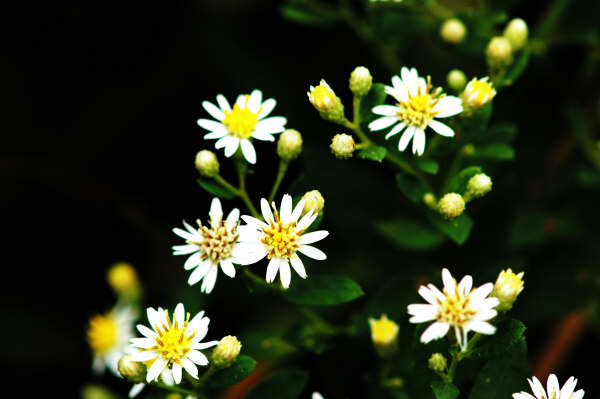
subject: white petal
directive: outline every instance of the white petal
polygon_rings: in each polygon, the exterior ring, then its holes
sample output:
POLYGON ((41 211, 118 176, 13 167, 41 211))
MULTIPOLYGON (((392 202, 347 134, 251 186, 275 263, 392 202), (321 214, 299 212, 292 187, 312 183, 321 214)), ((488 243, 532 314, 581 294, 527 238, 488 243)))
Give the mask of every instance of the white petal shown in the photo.
POLYGON ((486 297, 489 295, 493 288, 493 284, 491 283, 487 283, 475 289, 471 294, 471 302, 475 303, 479 303, 480 302, 486 297))
POLYGON ((312 399, 324 399, 322 395, 321 394, 317 392, 313 392, 312 395, 312 399))
POLYGON ((449 329, 449 324, 440 322, 435 322, 428 327, 423 333, 420 338, 421 342, 426 343, 430 342, 432 340, 436 339, 441 338, 446 335, 449 329))
POLYGON ((187 373, 191 375, 193 378, 198 379, 198 370, 196 366, 192 361, 187 358, 183 358, 181 362, 183 366, 187 373))
POLYGON ((146 385, 145 383, 139 383, 133 385, 128 394, 129 399, 130 398, 133 398, 139 394, 143 389, 146 385))
POLYGON ((398 148, 399 151, 404 151, 407 147, 413 137, 414 134, 416 129, 414 126, 408 126, 402 135, 399 141, 398 148))
POLYGON ((312 232, 304 234, 300 237, 299 242, 301 244, 311 244, 321 240, 329 235, 329 232, 324 230, 320 230, 318 231, 312 232))
POLYGON ((402 68, 401 73, 403 83, 405 84, 408 90, 411 97, 417 95, 418 93, 418 85, 417 78, 406 68, 402 68))
POLYGON ((234 208, 228 215, 225 222, 225 226, 227 230, 231 231, 238 224, 240 216, 240 212, 238 208, 234 208))
POLYGON ((206 356, 204 354, 197 350, 192 350, 187 354, 187 358, 191 360, 193 362, 200 365, 206 365, 208 364, 208 360, 206 356))
POLYGON ((408 322, 415 323, 421 323, 429 321, 435 319, 439 309, 435 306, 426 304, 412 304, 407 306, 408 313, 414 316, 408 322))
POLYGON ((199 251, 199 247, 197 245, 191 244, 185 244, 187 245, 182 245, 172 246, 174 256, 175 255, 188 255, 193 253, 199 251))
POLYGON ((551 374, 548 376, 547 383, 547 391, 548 397, 553 398, 557 398, 560 390, 560 388, 558 380, 555 374, 551 374))
POLYGON ((198 251, 187 258, 186 262, 184 264, 184 270, 189 270, 201 264, 201 253, 202 252, 198 251))
POLYGON ((402 131, 406 126, 406 124, 402 122, 400 123, 399 123, 390 130, 391 131, 387 133, 385 137, 386 140, 402 131))
POLYGON ((190 275, 188 279, 188 284, 191 286, 195 284, 203 278, 207 273, 210 269, 211 267, 215 267, 212 263, 211 261, 205 261, 200 264, 190 275))
POLYGON ((242 152, 246 160, 251 164, 255 164, 256 162, 256 153, 254 148, 251 142, 247 139, 243 139, 242 141, 241 139, 241 146, 242 152))
MULTIPOLYGON (((251 216, 247 215, 243 215, 242 214, 241 219, 249 225, 255 226, 257 229, 260 228, 265 228, 269 226, 269 225, 262 221, 251 216)), ((262 199, 261 201, 261 212, 262 210, 262 199)), ((263 217, 265 216, 263 212, 263 217)), ((263 200, 266 202, 266 199, 263 200)), ((268 207, 268 203, 267 201, 267 205, 268 207)))
POLYGON ((445 137, 453 137, 455 134, 452 128, 442 123, 435 120, 431 120, 428 125, 430 127, 437 133, 445 137))
POLYGON ((392 78, 392 83, 394 87, 395 91, 397 95, 394 97, 400 102, 408 102, 409 98, 409 95, 407 86, 397 77, 399 76, 396 76, 392 78))
POLYGON ((289 263, 287 259, 282 259, 280 262, 279 270, 281 283, 284 289, 286 289, 289 287, 291 279, 291 271, 289 263))
POLYGON ((373 113, 378 115, 389 116, 397 116, 398 108, 398 107, 391 105, 378 105, 380 106, 375 106, 372 110, 373 113))
POLYGON ((381 130, 386 128, 397 122, 399 120, 397 116, 384 116, 386 117, 379 118, 371 122, 368 126, 369 130, 374 131, 381 130))
POLYGON ((184 306, 182 303, 178 303, 175 309, 174 314, 174 319, 173 323, 177 325, 178 328, 183 328, 183 325, 185 321, 185 313, 184 306))
POLYGON ((458 286, 458 290, 465 296, 471 291, 473 279, 470 275, 467 275, 463 277, 458 286))
POLYGON ((225 114, 216 106, 210 102, 208 101, 203 101, 202 104, 203 108, 214 118, 220 121, 221 121, 225 118, 225 114))
POLYGON ((136 327, 141 334, 148 338, 154 338, 157 336, 156 332, 141 324, 138 324, 136 327))
POLYGON ((490 335, 495 333, 496 331, 496 327, 495 327, 489 323, 484 321, 473 320, 466 324, 469 330, 472 330, 479 333, 484 334, 490 335))
POLYGON ((262 198, 260 203, 262 215, 267 223, 274 221, 274 217, 270 207, 267 200, 264 198, 262 198))
POLYGON ((236 254, 236 263, 242 265, 248 265, 253 264, 263 259, 268 254, 268 250, 261 243, 260 247, 256 247, 251 251, 249 251, 244 254, 236 254))
POLYGON ((216 130, 209 133, 203 136, 203 138, 207 140, 212 139, 219 139, 227 135, 228 135, 228 130, 224 127, 223 126, 220 130, 216 130))
POLYGON ((296 225, 296 230, 299 231, 307 229, 314 221, 318 216, 318 213, 315 213, 311 210, 305 214, 296 225))
POLYGON ((423 130, 419 128, 416 128, 415 131, 413 139, 413 144, 412 148, 413 154, 416 154, 420 156, 424 153, 425 145, 425 134, 423 130))
POLYGON ((445 96, 439 100, 437 104, 433 108, 433 112, 436 112, 435 118, 443 118, 455 115, 463 111, 462 102, 460 98, 453 96, 445 96))
POLYGON ((218 271, 218 267, 214 266, 215 267, 211 267, 205 276, 202 282, 201 289, 201 291, 207 293, 207 294, 211 293, 215 285, 217 277, 218 271))
POLYGON ((213 120, 205 119, 197 119, 197 124, 201 127, 211 132, 216 131, 221 131, 224 127, 225 126, 221 123, 213 120))
POLYGON ((187 231, 183 230, 179 228, 173 228, 172 231, 177 235, 186 240, 190 240, 190 241, 194 239, 194 235, 187 231))
POLYGON ((266 281, 271 284, 274 280, 279 270, 280 260, 280 258, 274 257, 272 257, 267 267, 266 276, 266 281))
POLYGON ((291 222, 292 204, 292 198, 289 194, 285 194, 283 197, 281 204, 280 210, 280 214, 281 220, 284 224, 287 224, 291 222))
POLYGON ((296 205, 291 215, 290 220, 294 222, 297 222, 301 215, 304 209, 305 204, 305 200, 301 199, 296 205))
POLYGON ((215 197, 211 202, 210 210, 209 212, 209 216, 211 221, 211 225, 215 227, 220 225, 221 221, 222 221, 223 213, 222 207, 219 198, 215 197))
POLYGON ((156 343, 155 339, 151 338, 131 338, 130 343, 134 346, 143 349, 148 349, 154 346, 156 343))
POLYGON ((236 103, 240 109, 244 109, 246 108, 247 100, 247 95, 242 94, 238 96, 236 100, 236 103))
POLYGON ((456 281, 452 276, 448 269, 444 268, 442 271, 442 278, 445 292, 452 293, 454 293, 456 285, 456 281))
POLYGON ((264 118, 270 114, 276 105, 276 100, 272 98, 265 100, 262 104, 262 108, 260 112, 257 117, 260 120, 264 118))
POLYGON ((220 263, 221 268, 226 275, 232 278, 234 278, 236 273, 234 265, 228 260, 222 260, 220 263))
POLYGON ((536 398, 528 393, 524 392, 520 392, 522 393, 515 393, 511 396, 513 396, 513 399, 536 399, 536 398))
POLYGON ((217 102, 222 111, 226 111, 229 112, 231 111, 231 107, 225 97, 221 94, 220 94, 216 96, 217 102))
POLYGON ((303 263, 299 257, 295 254, 290 258, 291 265, 299 276, 303 279, 307 277, 307 275, 303 263))
POLYGON ((318 260, 324 260, 327 258, 326 254, 322 251, 316 248, 309 245, 301 245, 298 250, 298 251, 311 258, 318 260))
POLYGON ((561 390, 560 391, 560 396, 558 396, 562 399, 571 399, 577 380, 573 377, 570 377, 564 384, 561 390))
POLYGON ((210 342, 194 343, 191 345, 192 349, 199 350, 201 350, 209 348, 215 346, 220 342, 218 341, 208 341, 210 342))
POLYGON ((484 321, 489 320, 493 318, 497 315, 497 311, 492 309, 489 309, 485 310, 479 311, 473 316, 472 320, 484 321))
POLYGON ((432 305, 438 305, 440 301, 438 297, 428 288, 424 286, 420 286, 418 290, 418 292, 426 301, 432 305))
POLYGON ((251 93, 247 104, 248 108, 252 113, 257 114, 259 110, 262 100, 262 92, 259 90, 255 89, 251 93))
POLYGON ((427 84, 424 78, 420 77, 419 79, 418 77, 418 88, 420 95, 425 94, 427 86, 427 84))
POLYGON ((226 157, 230 157, 235 154, 239 146, 240 142, 238 138, 230 136, 225 137, 230 139, 231 140, 227 141, 225 149, 224 154, 226 157))
POLYGON ((178 364, 177 363, 173 363, 172 368, 173 378, 176 384, 180 384, 182 379, 182 367, 178 364))
POLYGON ((532 390, 532 391, 537 398, 539 398, 546 397, 546 393, 544 388, 540 382, 536 377, 532 377, 532 379, 528 379, 528 381, 532 390))
POLYGON ((272 142, 276 140, 272 134, 260 131, 254 131, 251 136, 252 137, 259 140, 264 141, 270 141, 272 142))
POLYGON ((146 379, 148 383, 152 382, 152 381, 156 380, 166 366, 167 366, 168 362, 167 360, 161 357, 158 357, 154 362, 150 368, 148 369, 146 379))
POLYGON ((131 357, 132 361, 141 362, 152 360, 158 357, 158 353, 157 353, 153 351, 149 351, 143 350, 145 351, 140 351, 132 354, 131 357))
POLYGON ((287 120, 285 117, 281 117, 270 117, 260 120, 256 125, 256 130, 265 133, 280 133, 284 131, 287 120))

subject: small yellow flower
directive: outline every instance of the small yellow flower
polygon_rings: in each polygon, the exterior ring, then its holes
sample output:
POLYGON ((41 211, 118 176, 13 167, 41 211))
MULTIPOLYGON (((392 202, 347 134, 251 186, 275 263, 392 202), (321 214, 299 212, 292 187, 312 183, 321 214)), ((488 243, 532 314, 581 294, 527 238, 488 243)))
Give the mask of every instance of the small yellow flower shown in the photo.
POLYGON ((371 318, 368 319, 371 331, 371 337, 378 354, 383 357, 389 356, 395 352, 397 348, 397 340, 399 328, 397 324, 392 320, 388 319, 386 315, 383 313, 379 319, 371 318))
POLYGON ((137 275, 135 270, 132 265, 126 262, 119 262, 112 265, 107 274, 107 280, 116 293, 123 293, 130 290, 139 288, 137 275))
POLYGON ((310 86, 310 90, 307 94, 310 102, 319 112, 327 112, 333 108, 339 100, 331 88, 323 78, 316 87, 310 86))
POLYGON ((480 79, 474 78, 467 85, 461 96, 464 105, 473 110, 479 109, 484 106, 492 100, 496 94, 496 91, 493 86, 488 77, 480 79))
POLYGON ((217 346, 213 349, 212 356, 213 365, 219 368, 225 368, 230 366, 236 360, 240 353, 242 345, 238 339, 234 336, 226 336, 220 340, 217 346))
POLYGON ((506 311, 511 309, 514 302, 524 287, 524 280, 523 282, 524 271, 517 274, 513 273, 509 267, 508 269, 501 271, 495 283, 491 296, 498 298, 500 302, 497 308, 500 311, 506 311))

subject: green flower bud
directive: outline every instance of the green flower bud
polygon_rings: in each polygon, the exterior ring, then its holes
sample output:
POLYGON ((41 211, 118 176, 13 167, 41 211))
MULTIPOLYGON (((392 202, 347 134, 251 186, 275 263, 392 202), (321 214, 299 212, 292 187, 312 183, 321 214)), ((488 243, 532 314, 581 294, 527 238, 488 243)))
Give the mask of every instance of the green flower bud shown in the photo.
POLYGON ((332 142, 330 146, 332 153, 338 158, 342 159, 346 159, 351 157, 355 149, 355 143, 352 136, 345 134, 338 134, 333 137, 332 142))
POLYGON ((372 85, 372 76, 369 70, 365 67, 359 66, 354 69, 350 76, 349 83, 349 87, 353 94, 360 97, 365 96, 369 91, 372 85))
POLYGON ((292 160, 298 157, 302 151, 302 146, 303 142, 301 134, 297 130, 293 129, 286 129, 280 136, 277 145, 277 153, 281 159, 288 161, 292 160))
POLYGON ((447 193, 442 197, 438 203, 438 209, 441 214, 447 219, 453 219, 457 217, 462 214, 465 208, 465 201, 461 195, 457 193, 447 193))
POLYGON ((206 150, 202 150, 197 153, 195 160, 195 164, 196 168, 201 175, 211 178, 219 174, 220 167, 219 162, 216 156, 212 151, 206 150))
POLYGON ((304 207, 304 212, 307 212, 311 210, 316 213, 322 213, 324 206, 324 198, 318 190, 312 190, 304 194, 302 198, 305 202, 304 207))
POLYGON ((447 361, 445 357, 441 354, 439 353, 433 353, 429 359, 428 362, 429 368, 433 371, 437 373, 442 373, 446 370, 447 366, 447 361))
POLYGON ((220 340, 220 341, 213 351, 212 354, 212 363, 215 367, 220 368, 225 368, 230 366, 234 363, 238 356, 241 350, 242 345, 238 339, 234 336, 226 336, 220 340))
POLYGON ((464 198, 466 202, 467 202, 473 199, 478 198, 483 196, 492 190, 492 181, 490 177, 483 173, 480 173, 473 176, 469 179, 467 185, 467 189, 464 198))
POLYGON ((119 359, 118 364, 118 370, 121 375, 127 380, 133 383, 140 383, 146 381, 147 368, 145 364, 142 362, 131 361, 132 357, 129 355, 124 355, 119 359))
POLYGON ((344 108, 339 97, 337 97, 329 85, 322 79, 317 87, 310 86, 310 90, 307 94, 310 102, 320 113, 323 118, 336 122, 344 120, 344 108))
POLYGON ((448 73, 447 78, 447 83, 449 87, 457 92, 461 91, 465 87, 467 80, 466 76, 463 71, 457 69, 453 69, 448 73))
POLYGON ((432 209, 437 209, 437 200, 434 194, 430 192, 427 193, 423 195, 423 202, 429 207, 432 209))
POLYGON ((440 35, 443 40, 449 43, 457 44, 462 42, 467 34, 467 30, 463 22, 456 18, 450 18, 443 23, 440 29, 440 35))
POLYGON ((513 49, 509 40, 502 36, 498 36, 493 38, 492 38, 487 47, 486 52, 487 61, 489 66, 493 68, 502 68, 507 66, 511 64, 513 59, 512 53, 513 49))
POLYGON ((504 37, 509 41, 511 45, 513 50, 518 50, 524 47, 527 42, 528 36, 528 28, 527 24, 523 19, 519 18, 515 18, 509 22, 504 31, 504 37))

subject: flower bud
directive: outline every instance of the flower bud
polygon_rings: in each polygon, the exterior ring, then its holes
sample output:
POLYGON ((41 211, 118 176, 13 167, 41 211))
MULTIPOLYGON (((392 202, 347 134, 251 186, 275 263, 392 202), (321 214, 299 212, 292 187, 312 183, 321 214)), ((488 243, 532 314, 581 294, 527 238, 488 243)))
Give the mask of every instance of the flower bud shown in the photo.
POLYGON ((288 161, 292 160, 298 157, 302 151, 302 146, 303 142, 301 134, 297 130, 293 129, 285 129, 283 133, 282 132, 280 136, 277 145, 277 153, 281 159, 288 161))
POLYGON ((206 150, 202 150, 197 153, 195 160, 195 164, 196 168, 201 175, 211 178, 219 174, 220 167, 219 162, 216 156, 212 151, 206 150))
POLYGON ((310 86, 310 90, 307 94, 310 102, 320 113, 323 118, 335 121, 340 121, 344 119, 344 107, 339 98, 335 94, 328 84, 322 79, 317 87, 310 86))
POLYGON ((136 272, 132 265, 126 262, 118 262, 110 267, 107 273, 107 280, 112 289, 119 294, 137 287, 139 283, 136 272))
POLYGON ((382 313, 380 319, 369 318, 368 320, 370 327, 372 341, 379 356, 386 357, 393 355, 397 349, 397 340, 399 328, 397 324, 392 320, 388 319, 386 315, 382 313))
POLYGON ((425 204, 426 205, 432 209, 437 209, 437 200, 434 194, 430 192, 427 193, 423 195, 423 201, 425 204))
POLYGON ((132 357, 128 355, 123 355, 118 362, 118 371, 124 378, 130 382, 135 383, 139 383, 146 382, 147 366, 142 362, 131 361, 132 357))
POLYGON ((304 208, 304 212, 307 212, 311 210, 316 213, 322 213, 324 206, 324 198, 318 190, 313 190, 305 193, 301 199, 305 201, 304 208))
POLYGON ((462 214, 465 208, 465 201, 461 195, 457 193, 447 193, 439 200, 438 205, 438 209, 441 214, 447 219, 453 219, 457 217, 462 214))
POLYGON ((447 367, 447 361, 445 357, 440 353, 433 353, 429 359, 428 362, 429 368, 433 371, 437 373, 444 373, 447 367))
POLYGON ((350 76, 349 83, 349 87, 353 94, 360 97, 364 96, 368 93, 371 88, 372 84, 372 76, 369 70, 365 67, 359 66, 354 69, 350 76))
POLYGON ((355 143, 352 136, 345 134, 336 134, 333 138, 330 147, 333 154, 338 158, 342 159, 346 159, 351 157, 355 149, 355 143))
POLYGON ((496 94, 496 91, 493 87, 488 77, 480 79, 475 78, 470 81, 461 95, 461 99, 463 100, 463 105, 468 111, 472 111, 480 109, 492 100, 496 94))
POLYGON ((242 346, 238 339, 234 336, 226 336, 220 340, 220 341, 213 351, 212 354, 212 363, 215 367, 220 368, 225 368, 231 366, 238 356, 240 352, 242 346))
POLYGON ((453 69, 448 73, 447 78, 447 83, 449 87, 457 92, 461 91, 465 86, 467 82, 466 80, 466 76, 463 71, 457 69, 453 69))
POLYGON ((524 47, 527 41, 528 37, 528 28, 527 24, 523 19, 519 18, 515 18, 509 22, 504 31, 503 36, 509 41, 511 45, 513 50, 518 50, 524 47))
POLYGON ((486 50, 486 54, 488 65, 493 68, 502 68, 510 65, 513 59, 512 54, 512 47, 509 41, 504 37, 500 36, 496 36, 491 39, 486 50))
POLYGON ((449 43, 457 44, 462 42, 467 32, 466 28, 462 21, 456 18, 450 18, 443 23, 440 30, 440 35, 443 40, 449 43))
POLYGON ((490 177, 483 173, 480 173, 473 176, 468 180, 466 192, 464 196, 465 201, 467 202, 473 199, 478 198, 483 196, 492 190, 492 181, 490 177))
POLYGON ((495 283, 494 287, 490 296, 496 297, 500 302, 496 309, 501 312, 510 310, 517 297, 524 287, 524 283, 522 279, 525 272, 521 272, 517 274, 513 273, 509 267, 508 269, 501 271, 495 283))

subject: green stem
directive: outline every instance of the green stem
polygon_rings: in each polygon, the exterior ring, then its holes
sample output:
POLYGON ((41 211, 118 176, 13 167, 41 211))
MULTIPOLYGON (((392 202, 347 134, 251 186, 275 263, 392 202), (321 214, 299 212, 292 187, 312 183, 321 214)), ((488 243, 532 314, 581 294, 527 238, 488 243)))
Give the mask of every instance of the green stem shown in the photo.
POLYGON ((283 159, 280 159, 278 173, 270 194, 268 200, 270 204, 274 199, 281 183, 285 175, 289 165, 289 162, 283 159))
POLYGON ((184 389, 177 386, 166 385, 166 384, 158 382, 156 382, 151 385, 173 392, 188 395, 196 396, 197 393, 191 390, 184 389))
POLYGON ((554 0, 551 5, 547 8, 536 27, 533 37, 537 39, 543 39, 547 37, 551 32, 564 14, 567 7, 569 6, 570 0, 554 0))
POLYGON ((260 286, 266 287, 274 291, 278 292, 282 290, 276 285, 267 283, 264 279, 258 276, 247 268, 248 267, 242 267, 241 269, 246 277, 252 281, 256 284, 260 286))
POLYGON ((322 332, 326 334, 331 335, 349 334, 351 330, 347 327, 340 327, 333 325, 324 319, 316 313, 310 309, 301 307, 298 307, 299 311, 306 317, 322 332))
POLYGON ((457 154, 450 165, 446 178, 442 187, 442 193, 440 194, 445 194, 449 190, 452 179, 458 172, 466 155, 465 148, 470 144, 466 144, 468 145, 463 146, 457 154))
POLYGON ((217 368, 213 365, 211 365, 207 371, 198 379, 197 384, 199 386, 203 384, 209 377, 217 371, 217 368))
POLYGON ((460 355, 461 352, 457 352, 452 358, 450 366, 448 370, 446 381, 447 382, 452 383, 456 372, 456 371, 458 364, 462 358, 460 355))
MULTIPOLYGON (((214 180, 222 186, 226 188, 234 193, 243 200, 246 206, 251 213, 253 217, 259 218, 260 216, 256 210, 251 202, 245 189, 245 180, 244 182, 244 186, 240 185, 240 188, 236 188, 219 175, 214 176, 214 180)), ((242 181, 240 179, 240 184, 242 181)))
POLYGON ((246 170, 243 159, 236 158, 235 161, 238 174, 238 179, 239 185, 238 194, 242 199, 248 209, 255 218, 260 218, 260 216, 249 197, 246 188, 246 170))

